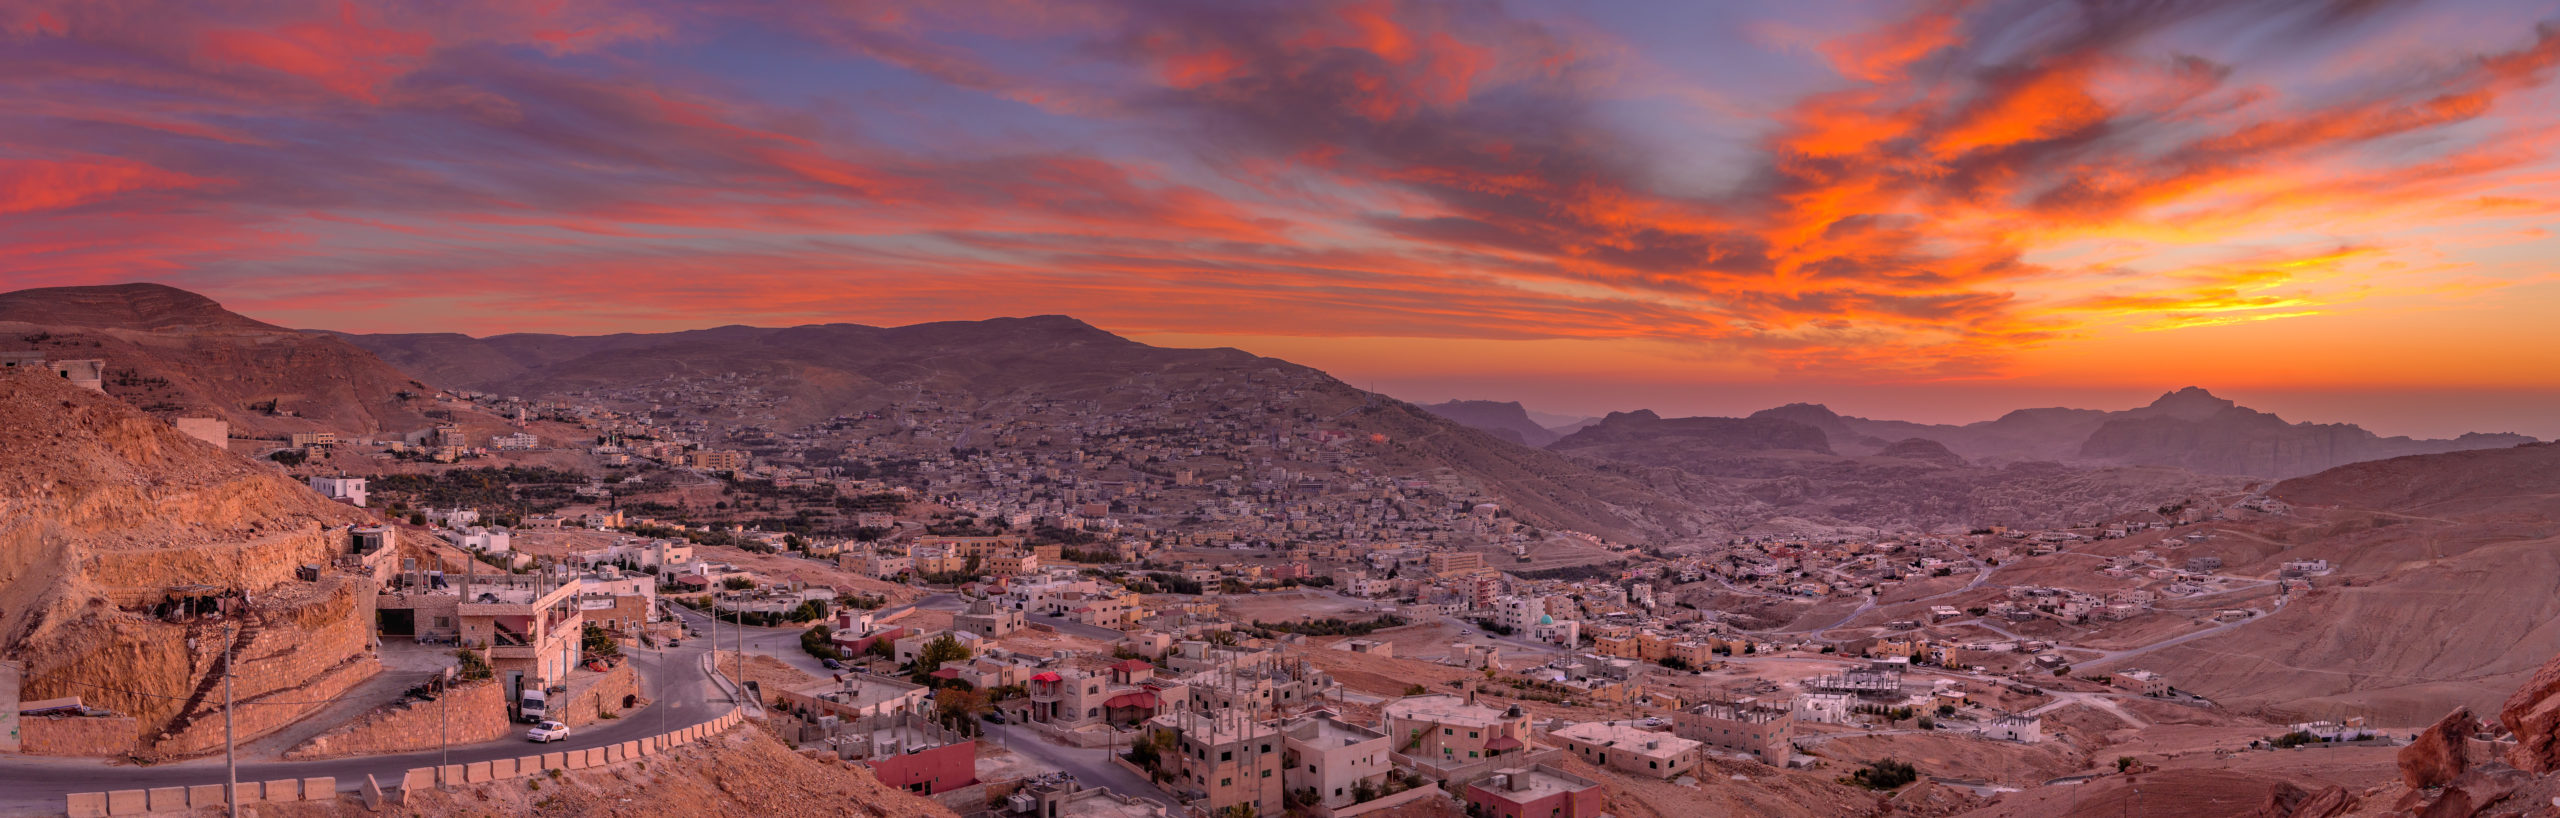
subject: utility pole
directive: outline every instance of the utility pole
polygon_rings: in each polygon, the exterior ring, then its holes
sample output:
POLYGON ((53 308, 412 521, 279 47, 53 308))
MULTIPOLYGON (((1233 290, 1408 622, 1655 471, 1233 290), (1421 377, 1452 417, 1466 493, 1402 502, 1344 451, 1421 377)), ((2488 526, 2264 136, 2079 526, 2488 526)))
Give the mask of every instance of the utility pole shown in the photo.
POLYGON ((440 756, 439 776, 443 768, 449 765, 449 710, 452 687, 451 683, 452 671, 448 669, 439 685, 442 694, 438 696, 439 706, 439 734, 440 756))
POLYGON ((233 706, 232 663, 236 654, 236 624, 226 625, 224 653, 224 716, 227 786, 225 797, 229 818, 239 818, 238 777, 233 727, 233 706))

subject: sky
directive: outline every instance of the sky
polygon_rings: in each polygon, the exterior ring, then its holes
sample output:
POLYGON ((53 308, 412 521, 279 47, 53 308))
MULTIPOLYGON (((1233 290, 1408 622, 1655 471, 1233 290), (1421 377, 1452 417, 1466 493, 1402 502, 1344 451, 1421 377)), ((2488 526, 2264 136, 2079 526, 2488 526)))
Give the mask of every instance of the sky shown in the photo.
POLYGON ((886 325, 1060 312, 1153 344, 1236 347, 1298 361, 1408 399, 1512 398, 1549 412, 1736 413, 1801 399, 1865 416, 1969 422, 2025 405, 2131 406, 2190 383, 2297 420, 2355 421, 2389 434, 2512 430, 2560 438, 2560 90, 2560 13, 2545 2, 2344 0, 1521 2, 1052 0, 636 2, 533 0, 169 3, 144 0, 17 0, 0 5, 0 286, 27 287, 153 281, 195 290, 272 323, 357 332, 605 332, 838 322, 886 325))

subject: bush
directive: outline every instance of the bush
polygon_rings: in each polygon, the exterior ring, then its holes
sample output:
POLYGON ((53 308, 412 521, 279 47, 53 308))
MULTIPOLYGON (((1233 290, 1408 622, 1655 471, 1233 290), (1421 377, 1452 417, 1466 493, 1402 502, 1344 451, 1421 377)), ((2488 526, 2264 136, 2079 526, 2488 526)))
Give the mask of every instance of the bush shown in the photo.
POLYGON ((821 624, 813 627, 803 633, 800 638, 801 645, 804 651, 817 658, 843 660, 846 656, 831 642, 832 630, 829 626, 821 624))
POLYGON ((1918 779, 1918 770, 1909 763, 1894 759, 1883 759, 1871 763, 1866 767, 1851 773, 1848 783, 1875 790, 1894 790, 1918 779))
POLYGON ((2320 742, 2318 737, 2306 731, 2297 730, 2278 737, 2271 742, 2275 748, 2291 748, 2320 742))

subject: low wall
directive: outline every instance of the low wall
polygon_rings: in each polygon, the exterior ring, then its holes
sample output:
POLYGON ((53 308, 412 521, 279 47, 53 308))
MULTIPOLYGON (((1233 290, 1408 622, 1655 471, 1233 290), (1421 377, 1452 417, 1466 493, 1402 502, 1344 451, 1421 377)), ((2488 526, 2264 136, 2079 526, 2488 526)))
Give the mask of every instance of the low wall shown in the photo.
POLYGON ((414 701, 378 708, 360 718, 320 734, 285 752, 285 758, 300 760, 397 753, 438 747, 443 741, 458 745, 492 741, 514 732, 515 725, 508 720, 504 685, 495 679, 463 684, 448 691, 443 699, 434 702, 414 701))
POLYGON ((1434 787, 1418 786, 1406 791, 1360 803, 1345 806, 1339 809, 1330 809, 1317 805, 1309 807, 1309 812, 1317 818, 1347 818, 1388 809, 1428 798, 1443 797, 1448 794, 1434 787))
POLYGON ((128 716, 104 717, 25 717, 20 720, 22 752, 33 755, 85 756, 114 756, 128 754, 135 748, 137 727, 133 718, 128 716))
MULTIPOLYGON (((550 770, 580 770, 640 759, 663 752, 674 745, 724 733, 744 720, 742 712, 732 711, 708 722, 639 740, 583 750, 554 751, 514 758, 437 767, 414 768, 401 775, 397 801, 404 801, 408 791, 442 785, 477 784, 543 774, 550 770)), ((220 803, 223 786, 218 784, 104 792, 69 793, 65 797, 66 813, 74 818, 129 815, 203 809, 220 803)), ((242 783, 242 804, 254 797, 264 800, 336 800, 335 778, 311 778, 292 782, 242 783)))

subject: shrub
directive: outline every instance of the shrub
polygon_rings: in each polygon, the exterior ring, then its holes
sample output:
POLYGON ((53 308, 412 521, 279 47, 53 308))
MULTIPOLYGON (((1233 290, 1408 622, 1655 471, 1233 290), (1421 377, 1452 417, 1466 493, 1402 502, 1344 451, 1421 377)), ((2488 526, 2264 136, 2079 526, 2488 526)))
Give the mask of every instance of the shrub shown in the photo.
POLYGON ((1875 790, 1894 790, 1918 779, 1918 770, 1909 763, 1894 759, 1884 759, 1872 762, 1864 768, 1853 772, 1849 778, 1849 783, 1875 790))

